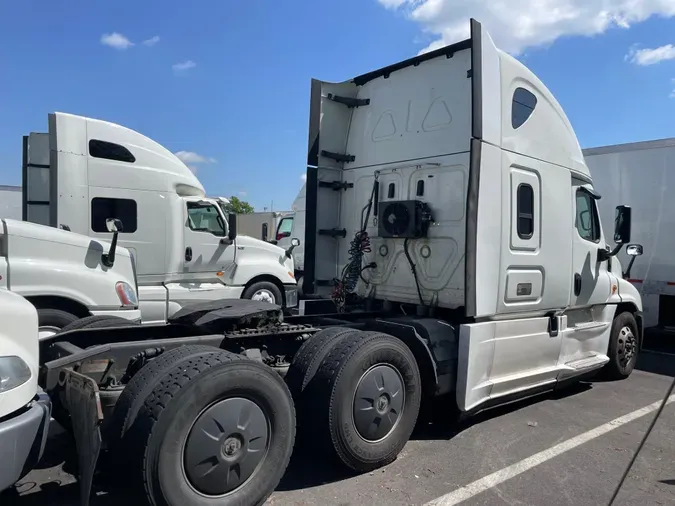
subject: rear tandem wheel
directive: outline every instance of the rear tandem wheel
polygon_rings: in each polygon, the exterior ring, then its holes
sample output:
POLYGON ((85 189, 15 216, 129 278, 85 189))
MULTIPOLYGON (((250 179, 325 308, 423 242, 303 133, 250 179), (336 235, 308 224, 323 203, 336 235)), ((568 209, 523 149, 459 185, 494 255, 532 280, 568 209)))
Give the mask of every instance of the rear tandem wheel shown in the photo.
POLYGON ((265 365, 225 351, 214 353, 193 356, 161 371, 161 378, 147 396, 125 435, 126 464, 133 480, 144 491, 148 503, 154 506, 184 505, 207 506, 261 505, 277 486, 289 462, 295 437, 295 413, 289 390, 279 375, 265 365))

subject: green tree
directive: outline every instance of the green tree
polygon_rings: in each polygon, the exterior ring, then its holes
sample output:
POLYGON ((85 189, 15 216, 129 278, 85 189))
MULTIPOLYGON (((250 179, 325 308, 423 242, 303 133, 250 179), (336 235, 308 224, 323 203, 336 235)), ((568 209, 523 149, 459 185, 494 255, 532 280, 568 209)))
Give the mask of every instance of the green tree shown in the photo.
POLYGON ((225 214, 233 213, 238 214, 248 214, 254 212, 254 208, 247 202, 242 200, 235 196, 230 196, 228 204, 220 204, 225 214))

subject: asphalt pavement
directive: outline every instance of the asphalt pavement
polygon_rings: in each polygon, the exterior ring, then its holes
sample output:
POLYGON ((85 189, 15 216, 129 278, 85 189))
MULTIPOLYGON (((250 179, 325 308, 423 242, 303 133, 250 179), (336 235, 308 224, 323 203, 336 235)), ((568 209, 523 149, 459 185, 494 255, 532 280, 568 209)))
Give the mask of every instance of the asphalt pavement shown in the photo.
MULTIPOLYGON (((395 462, 375 472, 359 475, 350 474, 324 456, 311 453, 311 448, 296 452, 285 476, 267 504, 271 506, 296 505, 348 506, 365 504, 450 506, 454 504, 473 505, 556 505, 593 506, 607 504, 625 468, 655 413, 675 373, 675 337, 652 335, 645 345, 654 350, 641 353, 637 368, 628 380, 616 382, 579 383, 563 391, 536 397, 484 412, 454 427, 431 425, 420 426, 395 462)), ((675 504, 675 401, 667 405, 645 445, 614 504, 647 506, 675 504)), ((63 436, 51 439, 42 467, 30 473, 16 489, 0 495, 0 505, 33 506, 73 506, 77 505, 77 484, 55 456, 59 454, 59 445, 70 444, 63 436)), ((134 501, 115 492, 119 488, 113 482, 97 484, 92 506, 126 506, 134 501)))

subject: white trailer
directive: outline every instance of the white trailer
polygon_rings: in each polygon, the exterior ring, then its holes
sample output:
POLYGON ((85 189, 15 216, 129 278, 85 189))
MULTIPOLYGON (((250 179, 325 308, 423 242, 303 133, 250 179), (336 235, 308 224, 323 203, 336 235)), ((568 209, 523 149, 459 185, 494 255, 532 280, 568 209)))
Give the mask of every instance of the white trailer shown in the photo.
POLYGON ((0 218, 4 218, 20 220, 22 219, 22 188, 18 186, 0 185, 0 218))
MULTIPOLYGON (((633 240, 644 246, 644 257, 631 269, 630 280, 641 292, 644 308, 644 327, 675 328, 675 200, 671 197, 675 189, 675 138, 652 141, 631 143, 584 149, 584 157, 593 177, 594 184, 602 198, 598 201, 601 218, 604 223, 610 223, 614 220, 615 206, 621 203, 631 206, 634 226, 633 240)), ((624 266, 627 259, 624 252, 619 256, 624 266)))

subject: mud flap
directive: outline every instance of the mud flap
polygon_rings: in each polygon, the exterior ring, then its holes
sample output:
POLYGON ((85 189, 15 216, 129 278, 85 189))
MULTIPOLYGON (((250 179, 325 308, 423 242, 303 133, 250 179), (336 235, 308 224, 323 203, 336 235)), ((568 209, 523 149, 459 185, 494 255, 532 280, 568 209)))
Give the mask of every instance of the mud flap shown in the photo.
POLYGON ((98 387, 95 381, 88 377, 71 370, 66 370, 65 391, 67 407, 71 417, 72 427, 77 449, 80 491, 80 502, 82 506, 89 506, 93 477, 101 447, 102 441, 100 427, 103 417, 98 387))

